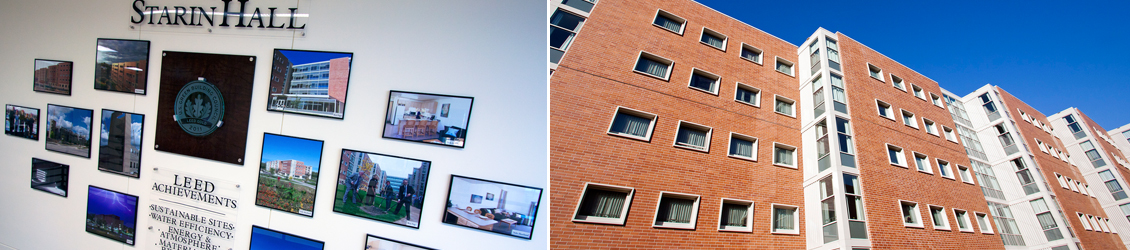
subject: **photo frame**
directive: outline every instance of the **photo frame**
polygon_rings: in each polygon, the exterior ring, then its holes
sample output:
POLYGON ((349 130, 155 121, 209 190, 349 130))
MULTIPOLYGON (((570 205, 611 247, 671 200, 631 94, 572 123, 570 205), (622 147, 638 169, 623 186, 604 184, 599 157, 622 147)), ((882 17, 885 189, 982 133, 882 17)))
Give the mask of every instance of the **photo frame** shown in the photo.
POLYGON ((346 149, 342 149, 333 208, 334 212, 346 214, 412 228, 419 228, 420 212, 423 208, 429 174, 431 169, 431 161, 346 149))
POLYGON ((418 142, 463 148, 465 144, 474 98, 472 97, 436 94, 390 90, 382 137, 391 139, 418 142), (446 108, 448 116, 445 115, 439 108, 446 108))
POLYGON ((40 110, 36 108, 32 108, 8 104, 5 104, 5 125, 4 130, 5 134, 28 139, 38 141, 39 137, 39 132, 40 110))
POLYGON ((533 235, 538 210, 543 192, 542 188, 533 187, 456 175, 451 175, 447 203, 441 222, 452 225, 490 232, 530 240, 533 235), (497 192, 496 201, 492 202, 486 201, 479 203, 464 203, 479 193, 483 193, 488 191, 497 192))
POLYGON ((435 250, 434 248, 430 248, 417 245, 400 241, 382 237, 370 234, 366 236, 365 246, 364 250, 435 250))
POLYGON ((155 129, 152 149, 160 151, 232 164, 241 166, 245 165, 249 133, 248 133, 255 68, 258 61, 256 56, 200 53, 193 52, 163 51, 159 54, 161 59, 156 119, 151 124, 155 129))
POLYGON ((472 194, 471 196, 470 203, 477 204, 481 204, 483 200, 483 196, 479 195, 476 195, 472 194))
POLYGON ((264 133, 255 204, 260 206, 305 216, 313 217, 314 205, 316 198, 324 142, 320 140, 309 139, 270 133, 264 133))
POLYGON ((494 194, 492 193, 487 193, 485 197, 486 197, 486 200, 491 201, 495 200, 494 199, 494 194))
POLYGON ((101 115, 98 166, 98 170, 123 175, 139 179, 142 153, 141 143, 143 139, 144 125, 144 115, 107 109, 103 109, 101 115))
POLYGON ((150 45, 150 41, 142 40, 97 38, 94 89, 135 94, 146 95, 150 45))
POLYGON ((450 104, 448 103, 444 103, 446 104, 442 104, 440 116, 445 118, 448 117, 449 117, 450 108, 450 104))
POLYGON ((71 94, 73 75, 73 62, 69 61, 42 59, 35 59, 33 83, 33 92, 50 93, 70 96, 71 94))
POLYGON ((88 188, 88 194, 86 216, 86 231, 93 234, 134 246, 136 234, 137 213, 138 203, 138 196, 123 193, 90 185, 88 188))
POLYGON ((324 250, 324 242, 280 231, 270 229, 253 224, 249 244, 249 250, 274 250, 278 249, 297 250, 324 250))
POLYGON ((62 164, 36 158, 32 158, 31 183, 31 188, 64 197, 68 197, 69 171, 69 165, 62 164))
POLYGON ((48 119, 46 127, 46 142, 45 147, 47 150, 86 158, 90 158, 92 141, 90 129, 94 121, 93 116, 93 110, 53 104, 48 104, 47 110, 48 114, 48 119))
POLYGON ((266 109, 270 111, 274 111, 339 119, 344 119, 344 115, 351 71, 353 52, 336 52, 307 50, 275 49, 273 54, 266 109))

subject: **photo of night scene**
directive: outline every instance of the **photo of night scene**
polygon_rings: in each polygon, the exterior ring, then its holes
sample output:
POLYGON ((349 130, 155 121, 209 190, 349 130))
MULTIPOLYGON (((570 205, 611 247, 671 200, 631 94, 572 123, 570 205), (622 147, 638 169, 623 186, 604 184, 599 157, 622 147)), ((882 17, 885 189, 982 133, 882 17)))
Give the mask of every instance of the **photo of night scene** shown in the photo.
POLYGON ((88 193, 87 213, 86 220, 86 231, 90 233, 128 244, 133 246, 135 237, 138 202, 138 197, 131 195, 108 190, 93 186, 89 186, 88 193))

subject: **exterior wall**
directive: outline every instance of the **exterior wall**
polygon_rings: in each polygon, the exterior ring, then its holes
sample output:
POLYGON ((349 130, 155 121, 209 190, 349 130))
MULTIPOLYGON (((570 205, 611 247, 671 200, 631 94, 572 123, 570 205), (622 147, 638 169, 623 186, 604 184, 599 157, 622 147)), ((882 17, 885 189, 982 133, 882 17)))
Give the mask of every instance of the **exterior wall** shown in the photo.
POLYGON ((143 71, 139 71, 128 69, 130 67, 135 67, 144 70, 148 70, 147 67, 148 63, 147 60, 139 60, 139 61, 116 63, 112 64, 111 78, 114 84, 109 86, 112 90, 132 92, 136 89, 141 89, 145 87, 146 75, 143 71))
POLYGON ((1110 219, 1114 231, 1118 233, 1116 237, 1120 237, 1123 248, 1130 248, 1130 222, 1126 220, 1126 215, 1119 206, 1125 204, 1130 203, 1130 199, 1116 199, 1098 174, 1103 171, 1110 170, 1121 187, 1125 190, 1128 184, 1126 177, 1130 177, 1130 169, 1115 160, 1115 156, 1125 159, 1124 155, 1112 144, 1099 136, 1108 133, 1082 112, 1075 108, 1069 108, 1050 117, 1054 121, 1052 126, 1062 139, 1070 155, 1070 159, 1083 175, 1089 183, 1094 183, 1092 190, 1105 213, 1104 217, 1110 219), (1095 147, 1106 166, 1095 168, 1079 144, 1085 141, 1090 141, 1095 147), (1069 115, 1073 116, 1080 124, 1085 134, 1082 138, 1076 139, 1064 119, 1069 115))
POLYGON ((59 91, 63 89, 70 89, 71 81, 71 71, 73 63, 65 62, 39 69, 35 70, 34 79, 36 84, 35 86, 35 90, 44 91, 59 91))
POLYGON ((1114 142, 1115 147, 1119 149, 1123 156, 1130 155, 1130 136, 1130 124, 1128 124, 1123 126, 1109 131, 1108 135, 1114 142))
MULTIPOLYGON (((774 113, 772 101, 775 94, 797 101, 796 78, 775 71, 771 63, 761 65, 739 58, 740 47, 743 42, 764 50, 763 61, 770 62, 777 56, 796 63, 795 46, 691 1, 600 1, 550 80, 551 147, 550 206, 551 249, 592 249, 615 248, 646 249, 730 248, 805 249, 803 219, 798 228, 800 235, 770 234, 772 203, 800 207, 797 220, 808 213, 802 203, 801 170, 773 165, 772 150, 774 143, 800 147, 797 118, 774 113), (572 222, 586 182, 635 188, 624 226, 572 222), (653 227, 660 191, 700 195, 695 230, 662 229, 653 227), (649 142, 608 135, 609 125, 620 106, 658 115, 649 142), (752 233, 719 232, 720 201, 724 198, 754 201, 752 233), (712 127, 708 153, 673 147, 677 126, 681 120, 712 127), (669 82, 632 71, 641 50, 674 60, 669 82), (758 138, 756 161, 727 157, 730 131, 758 138), (693 67, 721 76, 717 95, 689 88, 688 83, 693 67), (689 20, 681 36, 651 24, 659 8, 689 20), (736 81, 761 89, 760 108, 734 101, 736 81), (727 49, 723 51, 698 42, 704 26, 728 36, 727 49)), ((797 150, 798 167, 803 155, 797 150)))
POLYGON ((280 94, 287 93, 289 80, 292 64, 286 56, 279 51, 273 51, 273 58, 271 74, 271 79, 269 83, 269 93, 274 98, 273 94, 280 94), (278 67, 274 66, 278 64, 278 67))
POLYGON ((329 96, 337 101, 338 108, 334 110, 340 110, 344 104, 346 98, 346 94, 350 73, 350 62, 351 58, 338 58, 330 60, 329 79, 329 96))

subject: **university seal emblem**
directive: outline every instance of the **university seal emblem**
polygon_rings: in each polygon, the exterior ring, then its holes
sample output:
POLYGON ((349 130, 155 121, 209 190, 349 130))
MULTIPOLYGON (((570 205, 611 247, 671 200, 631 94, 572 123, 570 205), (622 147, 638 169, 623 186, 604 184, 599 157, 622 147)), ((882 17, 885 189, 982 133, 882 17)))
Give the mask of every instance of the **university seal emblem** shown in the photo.
POLYGON ((224 108, 224 99, 219 89, 201 77, 198 80, 190 82, 181 88, 175 100, 174 108, 175 112, 174 119, 185 132, 191 135, 199 137, 206 136, 210 134, 223 125, 224 108))

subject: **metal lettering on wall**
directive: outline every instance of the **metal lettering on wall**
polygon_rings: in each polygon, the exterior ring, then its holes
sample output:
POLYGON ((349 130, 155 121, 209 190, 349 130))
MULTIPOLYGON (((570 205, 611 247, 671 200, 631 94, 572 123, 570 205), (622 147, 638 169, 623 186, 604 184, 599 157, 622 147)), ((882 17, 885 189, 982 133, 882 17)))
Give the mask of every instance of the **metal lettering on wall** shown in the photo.
POLYGON ((300 13, 298 7, 258 6, 250 0, 216 0, 216 6, 172 6, 148 5, 145 0, 134 0, 131 6, 130 22, 141 27, 169 27, 160 30, 167 31, 191 31, 212 33, 214 28, 218 31, 236 31, 241 34, 256 33, 255 30, 271 30, 280 31, 305 30, 308 14, 300 13))
POLYGON ((151 196, 149 208, 149 242, 153 244, 145 246, 149 249, 191 249, 224 250, 233 248, 239 202, 239 187, 233 182, 192 174, 163 169, 155 173, 154 182, 151 187, 151 196))

